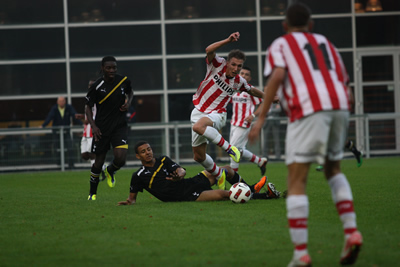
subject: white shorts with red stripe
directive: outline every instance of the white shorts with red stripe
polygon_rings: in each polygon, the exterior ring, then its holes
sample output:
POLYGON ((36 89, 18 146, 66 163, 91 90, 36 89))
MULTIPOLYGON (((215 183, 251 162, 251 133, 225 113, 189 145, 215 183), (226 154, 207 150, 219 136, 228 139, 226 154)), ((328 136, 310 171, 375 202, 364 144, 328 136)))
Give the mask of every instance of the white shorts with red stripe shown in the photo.
POLYGON ((250 131, 250 128, 246 128, 237 126, 231 125, 230 137, 229 142, 230 144, 237 147, 237 148, 244 149, 248 141, 248 135, 250 131))
POLYGON ((92 145, 93 137, 82 137, 81 142, 81 154, 86 153, 91 153, 91 149, 92 145))
MULTIPOLYGON (((192 126, 199 120, 204 117, 206 117, 210 119, 213 123, 213 127, 219 131, 225 126, 227 114, 225 113, 204 113, 195 108, 192 110, 191 117, 191 122, 192 126)), ((198 134, 192 130, 192 147, 196 147, 206 143, 208 144, 208 139, 205 137, 198 134)))
POLYGON ((349 111, 335 110, 333 111, 321 111, 290 123, 287 128, 286 145, 286 164, 288 165, 294 163, 317 163, 321 165, 325 162, 326 155, 330 161, 337 161, 342 159, 343 155, 343 149, 346 141, 349 116, 349 111))

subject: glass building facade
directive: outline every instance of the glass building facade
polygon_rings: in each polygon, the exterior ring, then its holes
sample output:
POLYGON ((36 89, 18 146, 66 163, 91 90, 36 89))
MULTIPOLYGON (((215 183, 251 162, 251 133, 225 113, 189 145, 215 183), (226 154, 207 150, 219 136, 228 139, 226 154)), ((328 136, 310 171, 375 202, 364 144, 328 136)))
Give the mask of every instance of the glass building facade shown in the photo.
MULTIPOLYGON (((232 32, 240 31, 241 41, 224 47, 217 52, 224 57, 233 48, 243 49, 247 56, 245 64, 253 70, 252 84, 260 89, 264 86, 263 68, 266 49, 274 39, 283 34, 282 23, 284 11, 293 0, 249 0, 245 1, 219 0, 148 0, 144 1, 108 0, 2 0, 3 5, 0 14, 0 121, 0 127, 8 127, 11 122, 21 122, 25 128, 37 126, 45 117, 59 95, 65 95, 78 112, 83 113, 88 81, 99 76, 100 62, 103 56, 112 55, 117 58, 119 72, 132 80, 135 93, 136 122, 167 123, 178 121, 188 122, 192 108, 191 98, 205 74, 205 48, 211 43, 228 37, 232 32)), ((400 111, 400 0, 386 0, 372 1, 375 5, 371 6, 370 0, 339 0, 331 1, 303 0, 312 10, 315 24, 314 31, 325 35, 334 43, 342 55, 349 73, 356 100, 353 115, 362 115, 366 113, 392 114, 400 111)), ((397 119, 381 117, 374 129, 398 129, 400 123, 397 119)), ((354 127, 363 127, 356 121, 354 127)))

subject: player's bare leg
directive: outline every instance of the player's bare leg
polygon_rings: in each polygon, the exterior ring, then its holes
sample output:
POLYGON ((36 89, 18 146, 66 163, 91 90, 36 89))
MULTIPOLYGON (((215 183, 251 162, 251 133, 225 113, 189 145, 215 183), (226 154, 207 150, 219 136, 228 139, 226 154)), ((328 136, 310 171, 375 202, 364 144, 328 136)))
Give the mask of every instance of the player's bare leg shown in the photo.
POLYGON ((203 191, 196 200, 197 201, 213 201, 228 200, 229 198, 229 191, 216 189, 218 190, 211 190, 203 191))

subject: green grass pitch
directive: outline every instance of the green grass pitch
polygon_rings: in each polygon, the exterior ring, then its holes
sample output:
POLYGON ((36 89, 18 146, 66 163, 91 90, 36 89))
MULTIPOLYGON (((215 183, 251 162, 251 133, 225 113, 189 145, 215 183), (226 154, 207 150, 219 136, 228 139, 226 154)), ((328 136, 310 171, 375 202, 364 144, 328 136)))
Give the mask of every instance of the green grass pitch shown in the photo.
MULTIPOLYGON (((221 202, 203 202, 162 203, 146 192, 138 195, 138 203, 133 206, 116 206, 117 202, 126 199, 129 193, 130 177, 135 168, 124 168, 117 173, 117 187, 110 189, 104 181, 100 184, 96 201, 87 201, 89 185, 89 171, 45 172, 0 174, 0 266, 286 266, 291 259, 293 248, 289 237, 284 199, 270 200, 254 200, 244 204, 234 204, 229 201, 221 202)), ((357 169, 354 158, 343 160, 342 167, 352 187, 359 230, 363 233, 364 241, 356 266, 382 267, 387 266, 400 266, 400 184, 399 157, 364 159, 364 165, 357 169)), ((342 227, 331 199, 330 191, 321 173, 316 171, 314 164, 309 174, 308 191, 310 203, 309 234, 309 251, 313 260, 313 266, 337 266, 343 243, 342 227)), ((270 162, 267 169, 267 177, 281 191, 285 190, 287 169, 283 163, 270 162)), ((239 173, 251 184, 260 178, 259 169, 253 164, 241 164, 239 173)), ((187 165, 188 178, 201 170, 200 165, 187 165)))

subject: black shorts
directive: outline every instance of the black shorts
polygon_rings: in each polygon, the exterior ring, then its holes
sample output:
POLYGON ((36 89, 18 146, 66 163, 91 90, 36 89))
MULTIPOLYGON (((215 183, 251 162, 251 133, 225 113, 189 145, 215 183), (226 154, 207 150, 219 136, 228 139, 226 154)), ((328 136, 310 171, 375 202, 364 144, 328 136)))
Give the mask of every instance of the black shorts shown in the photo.
POLYGON ((93 138, 92 147, 92 153, 99 154, 107 152, 110 148, 110 144, 114 148, 119 147, 128 149, 128 129, 127 125, 122 127, 118 128, 113 131, 112 132, 110 136, 106 136, 102 135, 100 139, 101 140, 96 141, 95 142, 93 138))
POLYGON ((191 178, 186 179, 182 180, 185 182, 184 187, 184 192, 183 197, 181 201, 196 201, 200 194, 204 191, 208 190, 212 190, 209 179, 202 173, 200 173, 195 176, 191 178))

